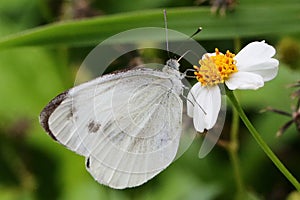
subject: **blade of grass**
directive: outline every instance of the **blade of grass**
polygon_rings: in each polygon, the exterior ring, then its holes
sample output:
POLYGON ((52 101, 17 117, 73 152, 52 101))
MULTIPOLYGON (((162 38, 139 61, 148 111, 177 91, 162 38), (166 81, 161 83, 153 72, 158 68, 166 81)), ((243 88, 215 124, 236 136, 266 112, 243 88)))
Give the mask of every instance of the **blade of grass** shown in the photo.
MULTIPOLYGON (((189 35, 195 31, 200 25, 204 30, 196 38, 203 40, 220 39, 227 39, 237 37, 242 37, 257 36, 269 34, 276 35, 276 34, 299 33, 300 29, 299 23, 300 3, 296 4, 273 4, 272 7, 264 5, 254 6, 249 5, 245 6, 239 5, 233 13, 228 13, 226 17, 211 15, 209 7, 191 7, 167 9, 168 13, 168 23, 170 28, 189 35)), ((126 30, 141 27, 164 27, 162 8, 153 10, 148 10, 104 16, 77 21, 68 21, 51 24, 39 27, 22 32, 0 39, 0 49, 21 46, 46 45, 56 45, 61 44, 73 46, 94 45, 113 35, 126 30)), ((149 35, 145 39, 150 40, 158 39, 149 35)), ((133 42, 144 40, 142 37, 133 42)))

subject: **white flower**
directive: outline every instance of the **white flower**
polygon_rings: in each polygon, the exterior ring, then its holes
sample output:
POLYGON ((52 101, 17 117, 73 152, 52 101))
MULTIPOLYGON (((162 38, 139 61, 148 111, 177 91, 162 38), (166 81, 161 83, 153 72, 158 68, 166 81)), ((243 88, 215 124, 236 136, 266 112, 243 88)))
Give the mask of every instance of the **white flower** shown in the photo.
POLYGON ((195 73, 198 82, 193 86, 188 95, 187 107, 188 115, 193 118, 195 129, 200 132, 211 129, 216 123, 221 106, 221 93, 218 84, 225 83, 230 90, 241 89, 251 89, 255 90, 263 86, 265 82, 273 79, 277 75, 279 62, 279 61, 271 57, 275 56, 276 50, 271 46, 263 41, 261 42, 252 42, 242 49, 236 56, 228 51, 224 54, 220 53, 218 49, 212 54, 206 53, 199 62, 200 67, 194 66, 196 70, 195 73))

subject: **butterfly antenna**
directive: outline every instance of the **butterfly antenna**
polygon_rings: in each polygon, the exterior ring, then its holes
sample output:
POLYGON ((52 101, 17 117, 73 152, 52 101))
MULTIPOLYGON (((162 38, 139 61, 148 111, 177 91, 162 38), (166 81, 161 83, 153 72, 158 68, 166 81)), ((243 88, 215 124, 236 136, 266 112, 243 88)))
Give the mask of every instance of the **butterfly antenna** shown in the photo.
POLYGON ((177 61, 178 63, 187 53, 191 52, 191 50, 187 50, 177 61))
POLYGON ((169 50, 168 35, 168 31, 167 20, 167 14, 165 9, 163 10, 164 16, 164 21, 165 27, 166 41, 166 47, 168 54, 168 56, 170 59, 169 50))
MULTIPOLYGON (((196 35, 202 31, 202 27, 198 27, 195 33, 193 33, 190 37, 186 39, 188 41, 194 37, 196 35)), ((179 49, 185 44, 180 44, 178 48, 176 49, 179 49)), ((187 53, 189 53, 187 52, 185 53, 183 54, 185 55, 187 53)), ((181 57, 183 57, 182 55, 181 57)))
POLYGON ((202 27, 198 27, 198 28, 195 33, 190 36, 190 38, 192 38, 196 35, 202 31, 202 27))

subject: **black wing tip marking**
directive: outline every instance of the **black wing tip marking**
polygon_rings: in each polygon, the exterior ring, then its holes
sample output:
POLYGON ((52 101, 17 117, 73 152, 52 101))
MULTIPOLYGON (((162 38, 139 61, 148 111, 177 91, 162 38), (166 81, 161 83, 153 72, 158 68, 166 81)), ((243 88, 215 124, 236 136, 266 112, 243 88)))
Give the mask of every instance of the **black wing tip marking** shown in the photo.
POLYGON ((89 170, 90 166, 90 158, 89 156, 86 160, 86 166, 89 170))
POLYGON ((39 121, 41 125, 48 134, 56 141, 58 141, 57 139, 52 132, 49 127, 48 121, 50 116, 54 111, 61 103, 61 102, 65 100, 68 94, 68 90, 58 95, 48 103, 46 107, 42 110, 39 117, 39 121))

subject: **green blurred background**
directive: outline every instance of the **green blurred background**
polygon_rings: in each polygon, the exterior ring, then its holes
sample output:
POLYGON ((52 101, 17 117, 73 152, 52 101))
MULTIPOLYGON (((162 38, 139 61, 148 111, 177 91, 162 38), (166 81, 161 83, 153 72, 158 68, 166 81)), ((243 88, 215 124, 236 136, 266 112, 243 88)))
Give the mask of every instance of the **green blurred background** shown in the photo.
MULTIPOLYGON (((260 110, 268 106, 290 112, 296 101, 290 98, 290 94, 296 90, 286 87, 300 79, 300 0, 251 0, 229 1, 230 5, 218 9, 208 1, 182 0, 178 1, 148 0, 90 0, 75 0, 71 1, 55 0, 2 0, 0 4, 0 90, 1 94, 0 105, 0 199, 156 199, 203 199, 299 199, 292 186, 271 162, 255 142, 245 127, 241 124, 239 131, 239 148, 238 153, 240 169, 246 192, 242 197, 238 195, 233 167, 227 150, 221 146, 216 146, 210 154, 203 159, 198 159, 198 151, 201 143, 196 139, 192 145, 178 160, 156 177, 140 187, 118 191, 98 184, 85 169, 83 157, 79 156, 56 143, 43 131, 38 122, 38 116, 43 107, 57 94, 73 86, 77 69, 90 50, 106 38, 119 32, 138 27, 164 27, 162 10, 167 9, 169 28, 191 35, 201 25, 204 30, 194 38, 209 51, 213 51, 216 46, 223 52, 228 49, 233 51, 255 40, 265 40, 277 49, 276 58, 280 60, 279 76, 257 91, 239 91, 237 95, 254 125, 294 176, 300 179, 300 147, 299 134, 293 124, 281 138, 274 137, 277 131, 289 118, 268 112, 261 114, 260 110)), ((228 141, 232 113, 229 105, 228 114, 221 141, 228 141)))

